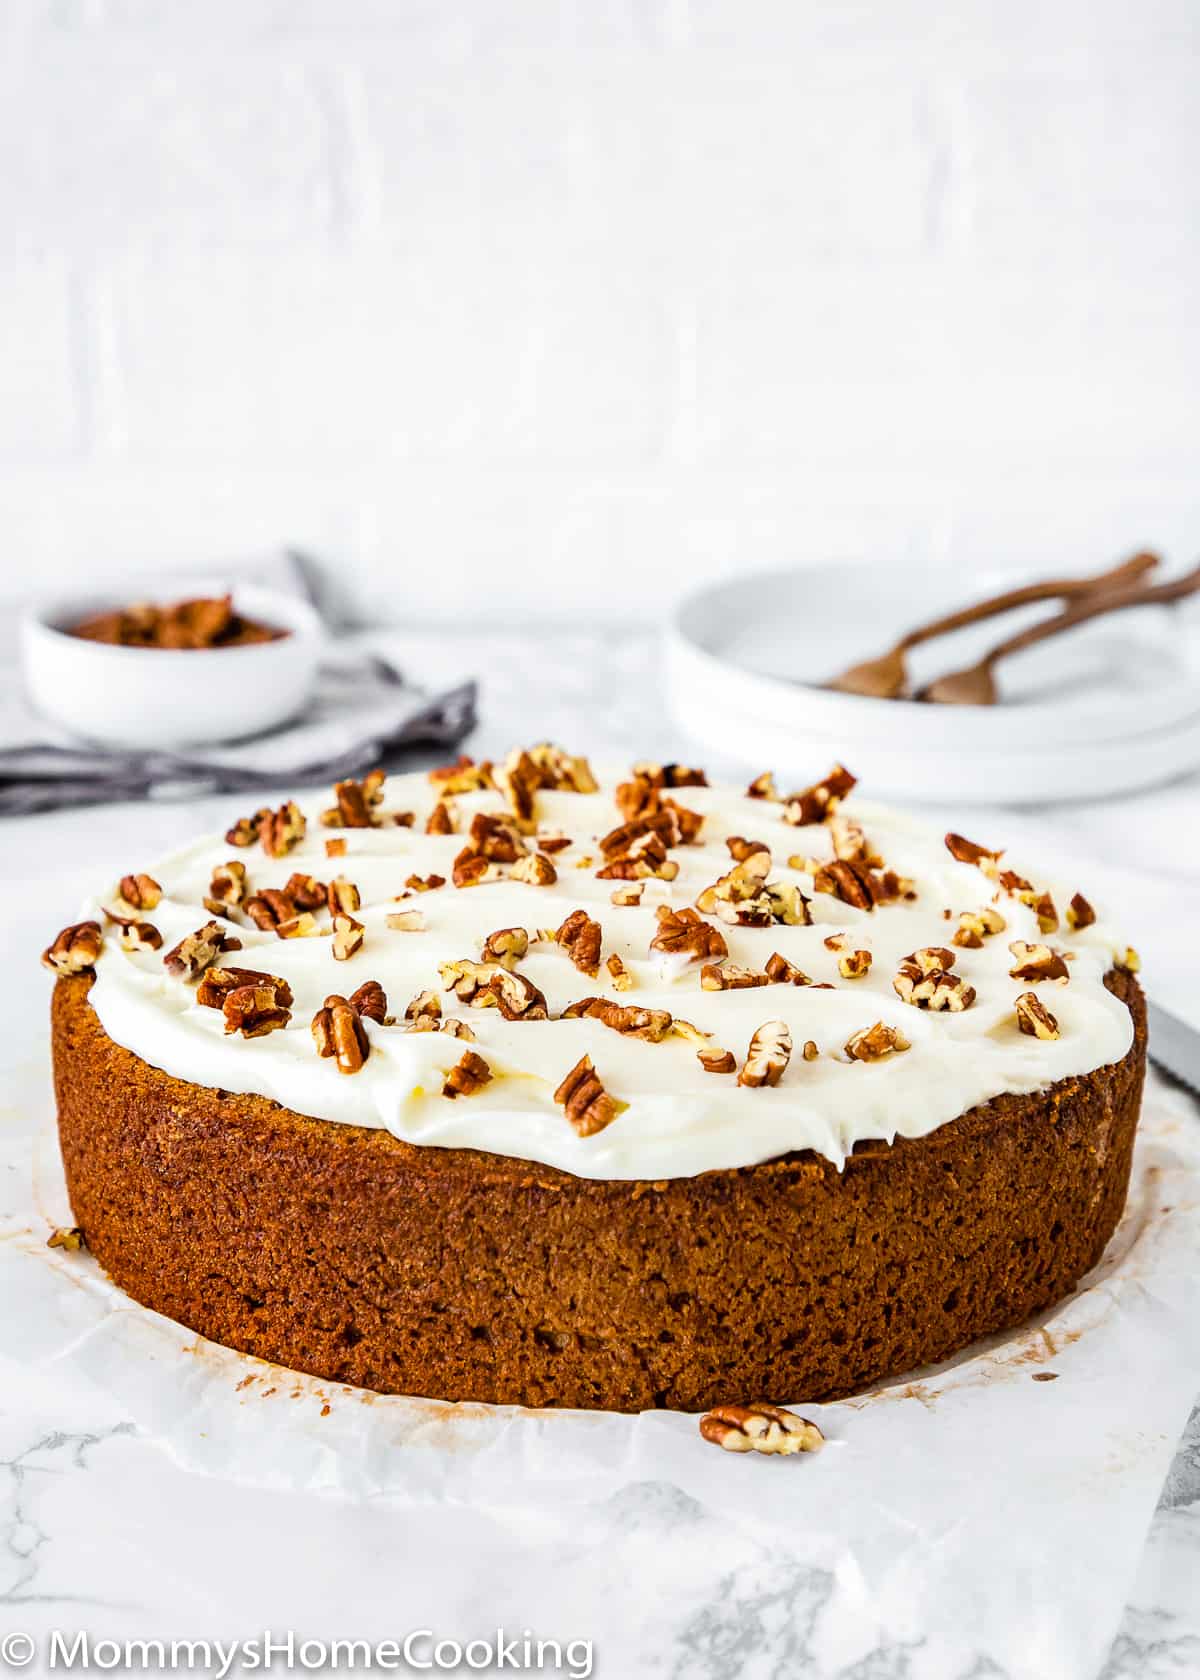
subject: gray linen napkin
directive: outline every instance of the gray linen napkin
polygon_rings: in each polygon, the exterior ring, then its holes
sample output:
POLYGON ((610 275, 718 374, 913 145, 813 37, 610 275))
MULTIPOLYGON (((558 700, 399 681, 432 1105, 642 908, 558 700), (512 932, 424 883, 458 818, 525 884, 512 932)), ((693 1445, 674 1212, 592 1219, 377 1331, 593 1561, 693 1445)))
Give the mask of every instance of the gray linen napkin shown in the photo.
MULTIPOLYGON (((116 751, 76 741, 28 709, 14 665, 0 686, 0 817, 106 801, 142 798, 177 798, 344 778, 375 766, 394 767, 407 753, 425 746, 443 752, 457 744, 476 724, 477 684, 470 680, 435 695, 410 685, 364 633, 339 632, 318 586, 310 561, 288 553, 237 573, 241 578, 303 593, 321 613, 332 631, 313 701, 301 717, 270 733, 243 742, 173 751, 116 751)), ((170 593, 169 582, 158 593, 170 593)))

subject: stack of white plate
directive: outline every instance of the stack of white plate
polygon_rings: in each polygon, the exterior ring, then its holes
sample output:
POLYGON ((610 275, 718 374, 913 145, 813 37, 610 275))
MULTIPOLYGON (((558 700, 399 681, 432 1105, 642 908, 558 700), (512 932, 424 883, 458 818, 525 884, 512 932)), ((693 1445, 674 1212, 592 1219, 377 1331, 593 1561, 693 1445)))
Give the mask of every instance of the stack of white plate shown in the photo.
MULTIPOLYGON (((680 604, 666 632, 668 696, 675 722, 698 749, 754 772, 772 766, 782 779, 810 780, 840 758, 876 796, 943 803, 1028 804, 1129 794, 1200 767, 1200 598, 1104 616, 1006 660, 996 668, 1002 703, 985 708, 877 700, 828 690, 823 683, 850 665, 887 651, 905 631, 954 609, 1034 580, 1028 573, 982 573, 860 564, 834 564, 745 577, 701 590, 680 604)), ((1050 602, 993 619, 917 648, 907 658, 913 686, 972 663, 1022 626, 1060 610, 1050 602)))

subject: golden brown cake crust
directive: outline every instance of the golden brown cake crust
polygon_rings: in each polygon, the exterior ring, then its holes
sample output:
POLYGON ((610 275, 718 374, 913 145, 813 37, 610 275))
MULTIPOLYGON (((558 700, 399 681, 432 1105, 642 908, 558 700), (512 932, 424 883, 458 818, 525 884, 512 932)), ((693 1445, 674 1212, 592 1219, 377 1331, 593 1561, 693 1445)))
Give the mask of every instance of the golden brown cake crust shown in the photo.
POLYGON ((386 1132, 303 1117, 267 1099, 193 1086, 152 1067, 107 1037, 88 1001, 90 975, 58 981, 53 1000, 53 1049, 61 1145, 75 1217, 105 1271, 134 1298, 217 1342, 342 1383, 444 1399, 635 1410, 659 1406, 698 1410, 729 1399, 818 1400, 844 1395, 882 1377, 936 1361, 1059 1300, 1099 1258, 1123 1209, 1145 1067, 1145 999, 1130 974, 1114 970, 1105 983, 1132 1011, 1136 1040, 1123 1060, 1030 1096, 999 1096, 919 1139, 860 1144, 842 1172, 811 1151, 743 1169, 650 1183, 580 1179, 546 1166, 473 1151, 411 1147, 386 1132))

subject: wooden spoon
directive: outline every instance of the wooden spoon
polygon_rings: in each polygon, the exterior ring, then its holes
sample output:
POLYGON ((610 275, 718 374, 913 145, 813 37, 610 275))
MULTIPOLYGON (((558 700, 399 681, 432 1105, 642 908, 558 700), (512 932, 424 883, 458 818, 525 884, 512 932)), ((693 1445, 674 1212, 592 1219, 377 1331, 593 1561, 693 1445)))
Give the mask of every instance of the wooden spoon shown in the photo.
POLYGON ((1087 577, 1062 579, 1023 586, 944 616, 912 630, 884 655, 851 667, 823 685, 829 689, 883 699, 893 699, 903 694, 908 684, 904 653, 921 643, 1023 605, 1054 599, 1073 599, 1130 585, 1160 563, 1157 555, 1141 552, 1107 572, 1087 577))
POLYGON ((1200 565, 1192 571, 1166 583, 1112 592, 1095 599, 1086 599, 1056 616, 1029 627, 999 644, 976 664, 937 679, 920 691, 915 698, 944 704, 989 705, 997 703, 998 695, 992 672, 999 660, 1102 615, 1132 607, 1173 602, 1200 590, 1200 565))

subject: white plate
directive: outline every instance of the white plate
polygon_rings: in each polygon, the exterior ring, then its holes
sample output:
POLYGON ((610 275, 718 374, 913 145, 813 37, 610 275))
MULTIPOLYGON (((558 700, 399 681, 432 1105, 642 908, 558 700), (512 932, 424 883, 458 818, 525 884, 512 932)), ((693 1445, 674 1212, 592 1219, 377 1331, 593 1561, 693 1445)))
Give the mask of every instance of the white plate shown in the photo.
MULTIPOLYGON (((821 681, 853 662, 883 652, 911 625, 1029 580, 1028 574, 980 574, 964 589, 960 573, 931 568, 916 576, 879 565, 827 565, 780 573, 765 573, 702 590, 683 601, 667 631, 668 693, 675 720, 692 740, 750 768, 773 765, 781 775, 811 778, 839 756, 880 796, 993 803, 1028 803, 1129 793, 1191 770, 1200 764, 1200 599, 1112 615, 1004 662, 997 673, 1005 703, 991 708, 934 706, 840 694, 820 687, 821 681)), ((908 663, 915 682, 964 666, 1026 623, 1057 610, 1048 603, 961 632, 914 651, 908 663)))

